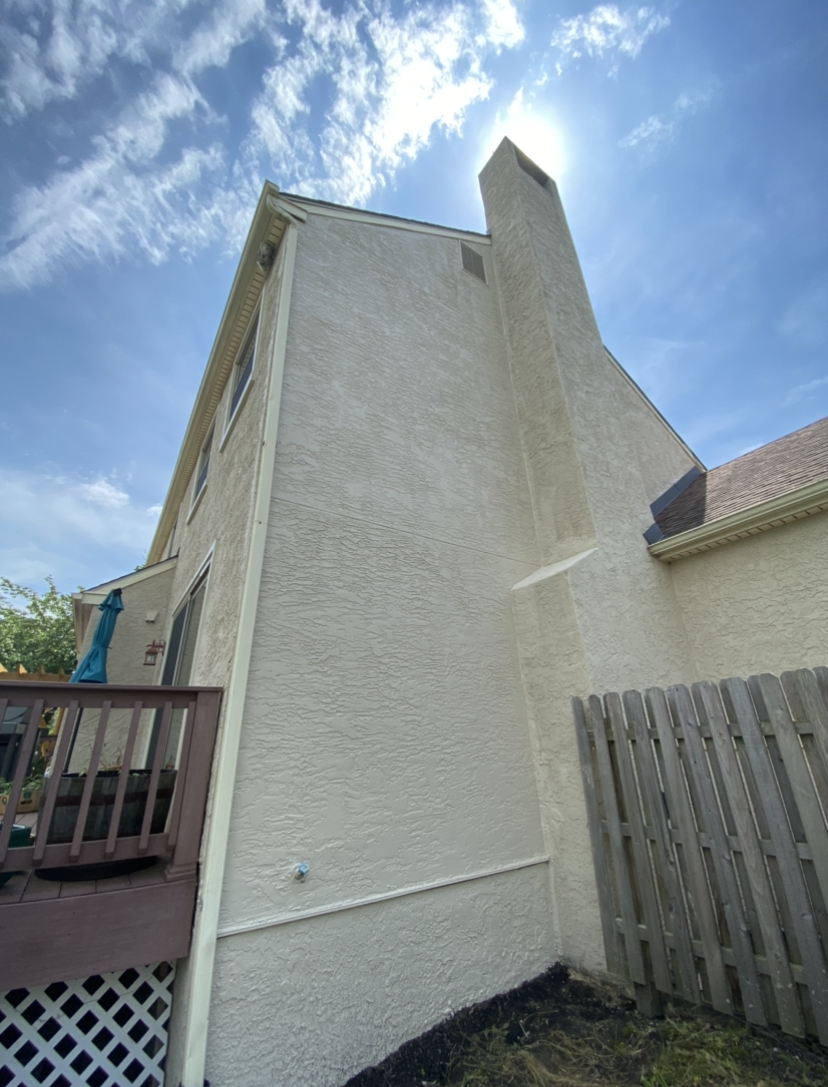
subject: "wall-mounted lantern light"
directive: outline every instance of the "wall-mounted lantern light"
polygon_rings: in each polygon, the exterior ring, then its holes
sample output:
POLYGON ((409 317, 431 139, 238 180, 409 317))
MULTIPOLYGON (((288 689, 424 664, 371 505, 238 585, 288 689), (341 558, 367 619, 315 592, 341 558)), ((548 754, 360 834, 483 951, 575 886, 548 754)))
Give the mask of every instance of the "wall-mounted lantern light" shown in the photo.
POLYGON ((145 666, 155 666, 158 654, 163 654, 166 646, 164 641, 158 642, 154 641, 146 647, 144 663, 145 666))

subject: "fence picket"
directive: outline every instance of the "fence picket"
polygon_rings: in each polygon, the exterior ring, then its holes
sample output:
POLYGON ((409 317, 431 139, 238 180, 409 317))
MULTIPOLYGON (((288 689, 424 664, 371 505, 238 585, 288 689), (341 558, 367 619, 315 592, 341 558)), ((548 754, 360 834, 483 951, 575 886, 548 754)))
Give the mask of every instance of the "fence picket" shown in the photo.
POLYGON ((675 715, 680 717, 685 742, 686 768, 689 780, 693 781, 699 800, 698 812, 703 813, 705 826, 711 841, 711 857, 717 880, 722 909, 727 919, 728 931, 739 979, 745 1013, 749 1021, 764 1025, 765 1019, 758 974, 733 864, 731 852, 720 813, 704 749, 700 726, 689 690, 682 686, 669 688, 668 697, 675 715))
POLYGON ((608 970, 613 973, 621 973, 621 965, 608 865, 594 780, 592 755, 584 705, 580 699, 574 697, 572 701, 585 797, 588 813, 588 821, 598 895, 600 915, 608 970))
MULTIPOLYGON (((762 791, 762 796, 781 877, 782 894, 786 895, 807 981, 820 1041, 828 1045, 828 977, 813 908, 810 899, 780 790, 774 776, 764 739, 750 698, 748 686, 743 680, 729 679, 723 683, 733 702, 747 752, 762 791)), ((793 726, 779 681, 774 675, 751 677, 761 692, 777 737, 785 737, 786 729, 793 726)), ((790 758, 785 760, 788 772, 795 774, 801 749, 794 753, 792 745, 788 744, 790 758)), ((816 833, 812 842, 809 838, 812 851, 819 848, 820 841, 816 833)))
POLYGON ((606 734, 602 701, 594 695, 588 701, 598 768, 613 859, 613 868, 623 926, 628 975, 634 984, 646 987, 649 982, 645 970, 632 887, 626 859, 626 851, 619 813, 614 777, 606 734))
POLYGON ((640 692, 628 691, 622 696, 627 719, 631 722, 636 743, 635 758, 640 783, 650 814, 649 824, 654 833, 656 849, 655 858, 661 880, 666 892, 666 908, 674 941, 679 971, 680 988, 683 996, 691 1002, 699 1003, 700 997, 697 973, 693 954, 692 941, 683 904, 677 865, 672 842, 663 815, 663 800, 659 784, 655 758, 652 748, 643 701, 640 692))
POLYGON ((646 929, 646 935, 656 988, 663 993, 671 993, 673 988, 658 905, 657 893, 649 857, 649 848, 641 812, 620 696, 616 693, 605 694, 604 703, 614 739, 616 756, 625 803, 626 815, 632 841, 632 862, 646 929))
POLYGON ((693 685, 693 691, 697 707, 702 712, 710 730, 723 775, 725 785, 737 827, 740 849, 746 864, 751 884, 756 890, 755 901, 773 980, 782 1028, 787 1032, 799 1036, 804 1035, 804 1027, 782 932, 774 904, 774 898, 748 796, 743 783, 735 750, 717 687, 709 681, 693 685))
POLYGON ((696 832, 691 799, 682 771, 673 725, 664 691, 655 687, 646 692, 646 703, 659 735, 660 748, 665 771, 664 783, 671 820, 679 832, 688 877, 687 894, 695 912, 710 983, 712 1004, 717 1010, 727 1013, 732 1012, 732 1001, 727 984, 719 937, 709 893, 705 861, 696 832))

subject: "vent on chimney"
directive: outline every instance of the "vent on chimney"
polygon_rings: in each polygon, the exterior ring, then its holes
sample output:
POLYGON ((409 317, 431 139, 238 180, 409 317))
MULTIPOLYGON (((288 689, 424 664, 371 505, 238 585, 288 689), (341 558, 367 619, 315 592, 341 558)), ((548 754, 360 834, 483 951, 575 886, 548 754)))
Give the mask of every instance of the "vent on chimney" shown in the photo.
POLYGON ((549 180, 549 176, 519 149, 515 146, 515 152, 518 165, 539 184, 544 188, 549 180))
POLYGON ((476 277, 485 283, 486 281, 485 269, 483 260, 479 253, 478 253, 461 241, 460 245, 463 269, 476 277))

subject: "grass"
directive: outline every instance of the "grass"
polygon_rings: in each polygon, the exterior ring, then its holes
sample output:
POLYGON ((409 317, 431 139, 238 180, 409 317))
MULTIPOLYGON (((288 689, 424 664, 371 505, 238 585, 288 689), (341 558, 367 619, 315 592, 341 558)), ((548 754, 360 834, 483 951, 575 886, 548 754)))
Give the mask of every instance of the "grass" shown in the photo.
POLYGON ((638 1087, 828 1087, 828 1067, 822 1059, 785 1051, 785 1041, 773 1034, 763 1035, 737 1024, 712 1022, 706 1015, 694 1014, 652 1022, 634 1015, 619 1031, 600 1023, 578 1034, 556 1029, 525 1032, 525 1036, 509 1043, 507 1026, 499 1025, 465 1039, 452 1056, 446 1082, 455 1087, 638 1087))

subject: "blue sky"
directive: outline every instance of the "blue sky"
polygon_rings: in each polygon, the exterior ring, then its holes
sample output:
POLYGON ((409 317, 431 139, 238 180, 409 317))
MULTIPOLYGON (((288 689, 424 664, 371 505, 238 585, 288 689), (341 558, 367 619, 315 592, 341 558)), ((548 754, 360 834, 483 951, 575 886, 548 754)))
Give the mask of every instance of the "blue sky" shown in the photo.
POLYGON ((37 587, 50 572, 65 591, 131 570, 144 557, 262 180, 269 177, 285 190, 460 227, 485 230, 476 175, 502 134, 508 134, 558 181, 605 342, 709 467, 828 414, 828 64, 828 6, 818 0, 673 0, 634 6, 556 0, 335 0, 0 0, 0 359, 0 574, 37 587))

